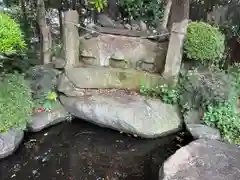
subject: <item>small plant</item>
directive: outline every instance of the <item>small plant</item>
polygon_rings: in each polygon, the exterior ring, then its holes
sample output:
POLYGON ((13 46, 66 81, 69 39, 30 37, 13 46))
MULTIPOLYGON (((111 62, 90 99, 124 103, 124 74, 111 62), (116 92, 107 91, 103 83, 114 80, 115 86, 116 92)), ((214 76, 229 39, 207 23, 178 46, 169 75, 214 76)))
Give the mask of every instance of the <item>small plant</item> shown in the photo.
POLYGON ((178 92, 177 88, 173 88, 169 86, 166 84, 162 85, 161 85, 154 87, 156 88, 147 88, 143 85, 141 85, 140 90, 140 94, 145 95, 143 96, 148 96, 156 98, 160 98, 164 103, 171 104, 176 104, 178 101, 178 92))
POLYGON ((43 105, 44 108, 50 110, 52 109, 57 101, 57 94, 54 92, 52 92, 50 91, 47 96, 45 100, 45 103, 43 105))
POLYGON ((225 49, 225 37, 220 31, 217 27, 212 26, 209 24, 202 22, 193 22, 189 24, 187 31, 187 36, 184 47, 184 51, 187 57, 187 58, 204 62, 205 61, 209 61, 213 62, 217 61, 223 57, 225 49))
POLYGON ((51 111, 57 104, 57 96, 56 92, 50 91, 49 90, 48 94, 41 99, 35 102, 35 108, 36 112, 51 111))
POLYGON ((94 9, 98 11, 98 12, 102 12, 100 11, 104 10, 105 7, 107 7, 107 0, 92 0, 89 2, 92 7, 92 9, 94 9))
POLYGON ((2 13, 0 13, 0 53, 4 53, 11 54, 21 51, 26 48, 26 46, 22 32, 20 28, 20 25, 18 24, 11 18, 6 14, 2 13))
POLYGON ((31 90, 28 84, 24 79, 24 77, 20 74, 17 73, 13 74, 7 74, 3 76, 0 82, 0 132, 4 132, 8 130, 10 129, 8 128, 18 128, 25 129, 27 123, 31 118, 33 103, 31 94, 31 90))

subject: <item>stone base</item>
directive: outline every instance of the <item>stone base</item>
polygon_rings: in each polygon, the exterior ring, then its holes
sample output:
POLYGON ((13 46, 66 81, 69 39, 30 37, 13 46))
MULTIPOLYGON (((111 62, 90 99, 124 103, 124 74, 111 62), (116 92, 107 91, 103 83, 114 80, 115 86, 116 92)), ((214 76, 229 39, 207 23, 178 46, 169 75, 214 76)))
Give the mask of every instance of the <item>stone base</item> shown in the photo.
POLYGON ((144 97, 133 95, 119 94, 108 95, 107 94, 78 97, 76 98, 72 97, 60 96, 60 99, 66 110, 76 117, 80 118, 97 125, 113 129, 137 136, 145 138, 155 138, 167 135, 180 130, 182 123, 181 119, 178 113, 178 108, 169 104, 165 104, 159 100, 155 99, 147 99, 144 97))

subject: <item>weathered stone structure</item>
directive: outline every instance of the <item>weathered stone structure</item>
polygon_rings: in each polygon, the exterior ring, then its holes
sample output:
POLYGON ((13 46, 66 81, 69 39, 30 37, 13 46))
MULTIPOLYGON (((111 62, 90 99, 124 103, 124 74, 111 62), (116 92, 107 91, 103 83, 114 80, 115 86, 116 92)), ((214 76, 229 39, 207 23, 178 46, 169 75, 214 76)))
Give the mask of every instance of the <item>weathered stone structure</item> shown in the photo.
MULTIPOLYGON (((184 40, 187 31, 189 8, 189 3, 185 3, 182 1, 175 4, 175 0, 172 4, 172 12, 170 16, 168 26, 170 33, 167 30, 156 33, 150 33, 146 26, 143 30, 135 30, 131 27, 130 29, 125 26, 116 26, 114 21, 111 23, 115 25, 110 26, 109 22, 112 20, 107 17, 103 16, 105 20, 107 18, 108 26, 102 27, 107 22, 100 22, 100 26, 92 25, 87 27, 87 33, 79 38, 79 42, 75 42, 78 36, 76 30, 72 31, 67 37, 68 30, 65 30, 65 52, 66 65, 71 69, 71 67, 78 67, 80 71, 86 71, 80 69, 88 66, 95 67, 97 72, 100 67, 110 68, 104 72, 109 75, 108 70, 111 71, 115 68, 119 70, 120 69, 133 71, 137 70, 143 73, 154 73, 154 76, 158 75, 160 80, 163 76, 167 83, 172 83, 172 79, 176 80, 178 76, 180 69, 182 57, 184 40), (178 16, 176 15, 176 11, 181 14, 178 16), (71 40, 67 39, 71 34, 71 40)), ((130 80, 129 87, 125 86, 117 86, 110 84, 101 88, 127 88, 132 89, 132 84, 137 84, 130 80)), ((69 24, 73 29, 77 27, 72 24, 69 24)), ((65 23, 74 22, 74 20, 68 19, 69 21, 65 23)), ((89 88, 97 88, 93 85, 92 87, 86 87, 89 88)), ((101 80, 97 82, 101 83, 101 80)), ((84 78, 86 79, 90 76, 84 78)))
POLYGON ((104 34, 90 39, 82 39, 80 42, 81 45, 80 50, 80 61, 85 62, 83 63, 88 65, 103 66, 109 66, 115 68, 131 68, 145 71, 150 72, 161 72, 164 67, 167 50, 168 42, 157 43, 147 39, 143 39, 135 37, 131 37, 111 35, 104 34))
MULTIPOLYGON (((108 23, 100 23, 100 26, 106 25, 105 27, 101 27, 94 25, 87 27, 88 32, 80 37, 77 44, 75 36, 71 33, 71 43, 66 37, 67 47, 72 48, 71 52, 65 53, 67 62, 55 62, 55 67, 62 68, 66 68, 59 78, 57 88, 61 94, 60 101, 69 113, 79 118, 101 126, 146 138, 156 138, 177 131, 182 125, 182 121, 179 115, 179 110, 174 106, 166 104, 159 100, 141 96, 139 92, 142 86, 146 88, 154 88, 159 85, 166 84, 172 84, 172 79, 177 79, 180 69, 183 44, 186 33, 188 22, 184 9, 187 6, 183 2, 179 4, 173 3, 174 5, 183 7, 182 18, 178 18, 171 26, 171 34, 166 30, 156 33, 150 33, 146 27, 141 30, 117 26, 104 16, 108 23), (80 53, 76 57, 76 52, 80 53), (81 45, 77 48, 78 43, 81 45)), ((176 16, 172 16, 172 20, 176 16)), ((181 10, 181 8, 176 9, 181 10)))

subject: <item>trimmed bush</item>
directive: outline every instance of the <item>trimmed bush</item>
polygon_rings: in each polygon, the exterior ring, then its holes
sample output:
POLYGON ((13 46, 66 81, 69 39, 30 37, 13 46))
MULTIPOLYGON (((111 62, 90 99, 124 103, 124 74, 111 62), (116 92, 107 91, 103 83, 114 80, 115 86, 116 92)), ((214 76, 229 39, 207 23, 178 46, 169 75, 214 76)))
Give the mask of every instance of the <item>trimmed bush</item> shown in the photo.
POLYGON ((202 22, 193 22, 189 24, 187 31, 187 36, 184 47, 184 51, 187 57, 187 58, 195 60, 206 61, 206 60, 210 61, 214 61, 223 57, 223 55, 225 48, 225 37, 219 30, 219 29, 206 23, 202 22))
POLYGON ((23 50, 26 46, 22 32, 20 28, 20 25, 18 24, 11 18, 6 14, 2 13, 0 13, 0 53, 7 53, 11 54, 16 53, 19 51, 23 50))
POLYGON ((30 87, 21 74, 16 73, 14 74, 6 74, 2 79, 0 83, 0 132, 2 132, 6 131, 10 128, 18 128, 25 129, 27 123, 30 119, 32 112, 33 105, 30 87))

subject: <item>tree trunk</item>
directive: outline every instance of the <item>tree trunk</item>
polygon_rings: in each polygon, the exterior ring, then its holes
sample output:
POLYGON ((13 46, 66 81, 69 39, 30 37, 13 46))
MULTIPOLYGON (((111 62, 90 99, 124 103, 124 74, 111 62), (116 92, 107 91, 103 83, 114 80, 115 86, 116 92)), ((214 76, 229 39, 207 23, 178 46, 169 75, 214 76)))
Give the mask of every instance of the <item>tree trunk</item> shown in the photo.
POLYGON ((27 37, 26 39, 29 43, 30 39, 29 41, 30 33, 30 28, 27 17, 26 4, 24 0, 20 0, 19 3, 20 3, 21 11, 22 11, 21 13, 24 20, 24 28, 26 32, 26 37, 27 37))
POLYGON ((37 3, 37 20, 40 31, 40 35, 41 51, 41 59, 43 63, 43 64, 47 64, 51 62, 51 55, 52 43, 52 39, 50 29, 51 28, 47 26, 45 15, 46 10, 45 9, 45 5, 43 0, 38 0, 37 3))
POLYGON ((167 27, 168 22, 170 14, 170 12, 172 5, 172 0, 167 0, 165 7, 163 19, 161 27, 163 28, 161 29, 166 29, 167 27))

